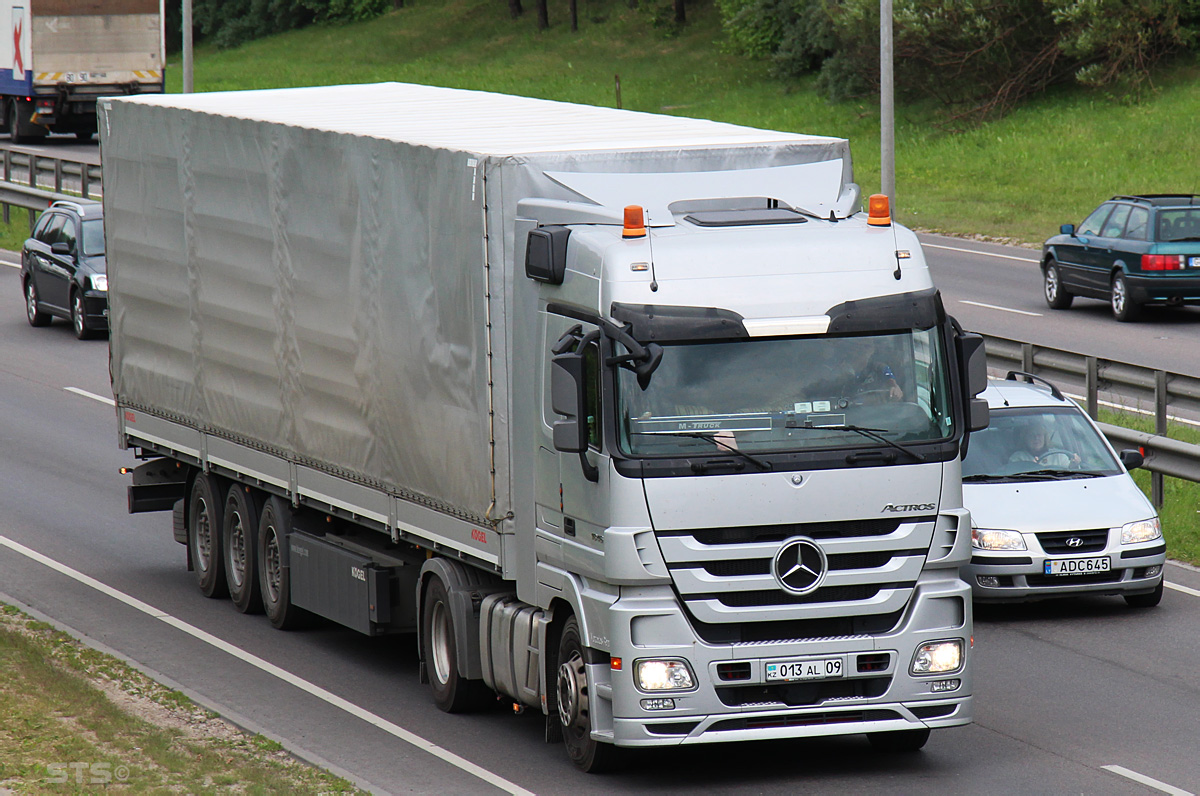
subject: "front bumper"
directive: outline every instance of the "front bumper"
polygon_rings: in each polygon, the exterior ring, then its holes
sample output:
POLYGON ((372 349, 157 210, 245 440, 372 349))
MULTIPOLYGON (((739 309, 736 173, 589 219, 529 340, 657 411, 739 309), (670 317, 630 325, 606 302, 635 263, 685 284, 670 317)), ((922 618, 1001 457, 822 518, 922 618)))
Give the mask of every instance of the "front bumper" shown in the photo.
POLYGON ((974 551, 970 563, 963 568, 963 576, 970 584, 976 602, 1018 602, 1085 594, 1129 595, 1153 591, 1162 579, 1162 568, 1166 559, 1166 546, 1161 539, 1138 545, 1119 545, 1119 535, 1116 543, 1110 541, 1103 550, 1076 554, 1048 554, 1042 551, 1008 552, 974 551), (1109 557, 1111 569, 1107 572, 1075 575, 1046 575, 1046 562, 1050 560, 1098 558, 1109 557), (996 579, 996 585, 981 585, 980 577, 996 579))
POLYGON ((889 633, 788 641, 711 645, 698 640, 671 595, 623 597, 612 606, 613 656, 623 658, 621 671, 599 664, 588 667, 601 697, 609 698, 595 715, 595 737, 622 746, 637 747, 858 734, 959 726, 972 721, 971 646, 971 604, 969 587, 950 570, 923 575, 899 625, 889 633), (686 692, 644 693, 634 683, 634 662, 649 658, 686 659, 694 675, 695 688, 686 692), (842 659, 844 677, 786 683, 768 683, 764 677, 767 662, 830 658, 842 659), (955 672, 920 676, 909 674, 916 649, 924 643, 952 639, 961 640, 962 664, 955 672), (670 708, 648 710, 646 701, 660 696, 674 700, 670 708))
POLYGON ((106 293, 89 292, 84 294, 84 301, 85 317, 89 328, 99 330, 109 329, 109 311, 106 293))

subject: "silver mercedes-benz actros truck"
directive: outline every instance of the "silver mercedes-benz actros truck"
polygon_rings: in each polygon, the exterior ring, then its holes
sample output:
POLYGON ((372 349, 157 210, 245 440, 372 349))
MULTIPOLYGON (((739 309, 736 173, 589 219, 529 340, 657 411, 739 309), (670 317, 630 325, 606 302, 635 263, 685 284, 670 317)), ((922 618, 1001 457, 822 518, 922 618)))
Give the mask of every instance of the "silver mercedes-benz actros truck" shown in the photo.
POLYGON ((422 671, 440 708, 457 713, 499 698, 543 712, 547 732, 584 771, 609 767, 620 748, 863 733, 882 749, 919 749, 933 730, 971 721, 972 598, 958 571, 970 556, 970 521, 961 499, 960 456, 970 431, 987 425, 983 345, 945 313, 914 234, 891 222, 884 196, 863 213, 846 141, 680 118, 417 85, 386 84, 101 100, 113 387, 121 445, 135 453, 129 510, 169 512, 200 589, 287 628, 317 615, 369 634, 414 632, 422 671))

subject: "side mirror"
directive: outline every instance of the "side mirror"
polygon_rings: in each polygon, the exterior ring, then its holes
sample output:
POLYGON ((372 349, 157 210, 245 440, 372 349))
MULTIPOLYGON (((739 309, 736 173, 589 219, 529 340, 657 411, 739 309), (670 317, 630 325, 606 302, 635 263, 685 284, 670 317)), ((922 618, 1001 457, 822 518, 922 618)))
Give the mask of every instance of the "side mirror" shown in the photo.
POLYGON ((525 271, 527 277, 536 281, 554 285, 561 285, 565 277, 567 253, 567 244, 571 229, 560 226, 548 226, 531 230, 528 235, 525 262, 525 271))
POLYGON ((68 256, 72 254, 73 250, 69 243, 61 242, 56 242, 51 245, 51 252, 56 255, 64 256, 68 256))
POLYGON ((967 417, 969 431, 976 431, 986 428, 989 423, 989 412, 986 400, 975 397, 987 388, 987 367, 986 354, 983 337, 975 333, 963 333, 958 338, 960 368, 965 380, 967 417))
POLYGON ((1120 451, 1119 456, 1120 460, 1127 470, 1133 470, 1142 467, 1145 462, 1144 456, 1139 450, 1133 449, 1127 449, 1120 451))
POLYGON ((584 383, 584 355, 579 352, 568 352, 553 356, 551 366, 551 401, 554 412, 563 417, 553 423, 553 441, 555 449, 562 452, 581 453, 588 451, 588 443, 584 383))
POLYGON ((1075 232, 1075 226, 1072 224, 1064 224, 1060 226, 1060 234, 1074 236, 1075 232))

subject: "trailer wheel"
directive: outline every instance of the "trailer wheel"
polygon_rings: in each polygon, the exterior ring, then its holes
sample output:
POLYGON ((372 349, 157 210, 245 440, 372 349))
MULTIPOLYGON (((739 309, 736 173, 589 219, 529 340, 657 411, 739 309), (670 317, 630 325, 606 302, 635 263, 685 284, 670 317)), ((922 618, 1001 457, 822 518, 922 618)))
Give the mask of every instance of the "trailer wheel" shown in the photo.
POLYGON ((930 729, 920 729, 873 733, 869 733, 867 737, 873 748, 883 753, 906 753, 915 752, 924 747, 930 735, 930 729))
POLYGON ((592 694, 587 677, 583 643, 577 617, 571 616, 563 626, 558 648, 556 687, 557 710, 568 755, 577 768, 587 773, 600 773, 611 769, 616 762, 617 750, 615 746, 595 740, 590 736, 593 729, 591 705, 592 694))
POLYGON ((234 483, 229 490, 225 506, 222 538, 226 579, 231 598, 236 608, 243 613, 260 613, 263 609, 256 561, 258 526, 261 519, 261 501, 256 491, 234 483))
POLYGON ((201 591, 206 597, 216 598, 228 596, 223 571, 221 533, 223 522, 223 502, 217 497, 221 492, 215 476, 201 472, 194 479, 190 493, 187 525, 189 551, 197 583, 201 591))
POLYGON ((263 606, 269 620, 274 627, 285 630, 296 629, 307 624, 311 615, 291 602, 290 595, 289 566, 286 557, 286 536, 292 525, 292 512, 287 502, 276 496, 271 496, 266 502, 262 510, 258 528, 256 551, 260 589, 263 606))
POLYGON ((434 577, 429 580, 422 608, 422 654, 435 704, 446 713, 463 713, 482 708, 492 697, 483 681, 463 678, 458 671, 458 656, 453 617, 446 588, 441 579, 434 577))

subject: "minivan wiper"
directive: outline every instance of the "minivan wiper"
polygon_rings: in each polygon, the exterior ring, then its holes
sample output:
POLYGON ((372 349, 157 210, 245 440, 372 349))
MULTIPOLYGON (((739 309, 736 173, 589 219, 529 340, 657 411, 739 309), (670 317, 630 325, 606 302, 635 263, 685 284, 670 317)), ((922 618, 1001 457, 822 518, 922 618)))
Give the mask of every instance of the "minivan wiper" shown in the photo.
POLYGON ((871 440, 882 443, 906 454, 921 462, 926 460, 925 456, 911 449, 885 437, 880 433, 887 430, 846 424, 840 425, 800 426, 800 428, 807 428, 825 430, 831 430, 856 433, 871 440))
POLYGON ((678 431, 662 432, 650 432, 632 431, 631 434, 657 436, 669 435, 674 436, 679 436, 708 441, 721 448, 737 455, 748 461, 764 471, 773 470, 772 463, 741 450, 713 434, 697 432, 678 431))
POLYGON ((1023 472, 1012 474, 1016 476, 1034 476, 1054 480, 1062 480, 1074 478, 1085 478, 1102 477, 1103 473, 1092 471, 1079 471, 1048 469, 1023 472))

